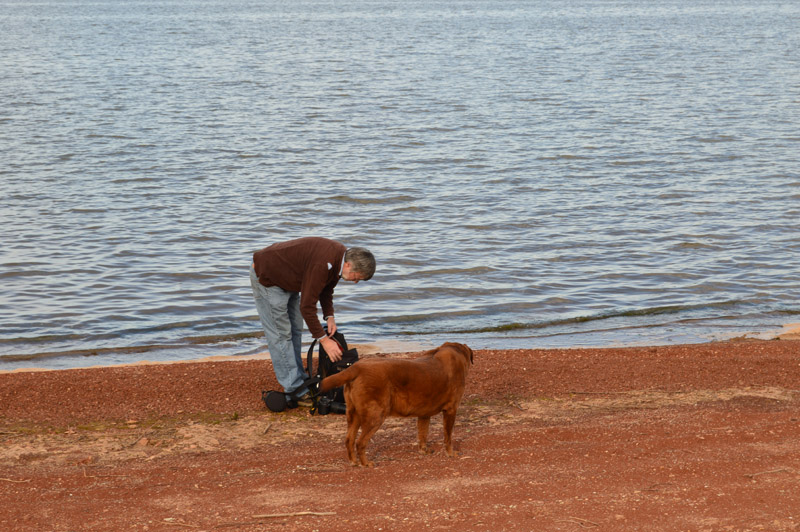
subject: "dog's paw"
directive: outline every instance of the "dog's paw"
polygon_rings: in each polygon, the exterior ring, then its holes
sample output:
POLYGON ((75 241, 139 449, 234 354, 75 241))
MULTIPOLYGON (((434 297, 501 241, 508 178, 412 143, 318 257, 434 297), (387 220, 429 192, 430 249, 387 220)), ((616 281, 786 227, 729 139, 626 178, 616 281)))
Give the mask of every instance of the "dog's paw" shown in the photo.
POLYGON ((354 461, 352 462, 353 466, 362 466, 370 468, 374 468, 375 466, 374 462, 370 460, 369 461, 365 455, 360 455, 358 461, 354 461))

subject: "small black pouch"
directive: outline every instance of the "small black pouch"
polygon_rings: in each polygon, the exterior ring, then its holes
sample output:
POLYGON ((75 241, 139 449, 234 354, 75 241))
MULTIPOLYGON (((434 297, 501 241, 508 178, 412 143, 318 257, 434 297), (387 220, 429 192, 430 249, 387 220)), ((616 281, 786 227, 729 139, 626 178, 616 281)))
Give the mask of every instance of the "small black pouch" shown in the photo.
POLYGON ((268 391, 262 391, 262 399, 270 411, 279 412, 286 410, 288 402, 286 396, 283 392, 272 390, 268 391))

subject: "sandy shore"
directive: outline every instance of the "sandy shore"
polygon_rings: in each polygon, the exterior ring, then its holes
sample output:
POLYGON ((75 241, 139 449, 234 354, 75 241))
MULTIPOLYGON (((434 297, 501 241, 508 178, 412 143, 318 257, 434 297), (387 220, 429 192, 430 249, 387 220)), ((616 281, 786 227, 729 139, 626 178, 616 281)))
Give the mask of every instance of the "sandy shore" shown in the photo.
MULTIPOLYGON (((478 351, 454 433, 460 456, 452 459, 441 453, 441 419, 431 425, 434 455, 422 456, 414 452, 414 420, 388 420, 367 450, 378 466, 374 469, 352 468, 345 461, 343 416, 313 416, 299 410, 277 415, 264 410, 259 392, 277 387, 267 360, 218 361, 0 374, 0 527, 4 530, 417 530, 421 528, 448 530, 799 530, 800 511, 800 342, 792 340, 730 342, 681 346, 609 349, 478 351)), ((416 352, 389 355, 413 358, 416 352)))

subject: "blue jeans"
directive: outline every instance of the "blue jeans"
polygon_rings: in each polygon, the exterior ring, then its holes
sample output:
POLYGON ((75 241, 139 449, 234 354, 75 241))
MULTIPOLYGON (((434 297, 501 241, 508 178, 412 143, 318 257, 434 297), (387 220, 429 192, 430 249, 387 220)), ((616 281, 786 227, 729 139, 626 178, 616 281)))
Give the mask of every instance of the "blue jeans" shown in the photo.
MULTIPOLYGON (((303 386, 303 381, 308 377, 304 370, 301 349, 301 341, 304 321, 300 311, 300 294, 296 292, 289 292, 277 286, 266 287, 259 283, 252 264, 249 273, 256 306, 265 335, 276 378, 286 393, 294 392, 303 386)), ((303 394, 307 390, 300 390, 303 394)))

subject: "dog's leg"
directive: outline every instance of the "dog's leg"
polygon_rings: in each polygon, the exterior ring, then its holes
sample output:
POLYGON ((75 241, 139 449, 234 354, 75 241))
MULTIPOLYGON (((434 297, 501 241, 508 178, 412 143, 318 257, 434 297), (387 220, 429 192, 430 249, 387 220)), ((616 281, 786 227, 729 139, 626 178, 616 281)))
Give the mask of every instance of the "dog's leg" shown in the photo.
POLYGON ((345 442, 349 461, 353 466, 357 466, 358 464, 355 451, 355 444, 356 438, 361 422, 355 408, 348 404, 346 409, 347 427, 348 425, 345 442))
POLYGON ((430 417, 419 417, 417 420, 418 437, 419 451, 422 454, 428 454, 429 452, 427 448, 427 437, 429 429, 430 421, 430 417))
POLYGON ((452 457, 456 457, 458 453, 452 449, 452 434, 454 426, 456 414, 456 410, 454 408, 451 412, 447 410, 443 411, 444 439, 445 449, 448 455, 452 457))
POLYGON ((357 441, 356 448, 360 461, 361 465, 369 467, 374 467, 374 462, 367 460, 366 455, 366 448, 371 438, 377 431, 385 420, 385 416, 381 413, 368 413, 362 416, 361 423, 361 434, 357 441))

